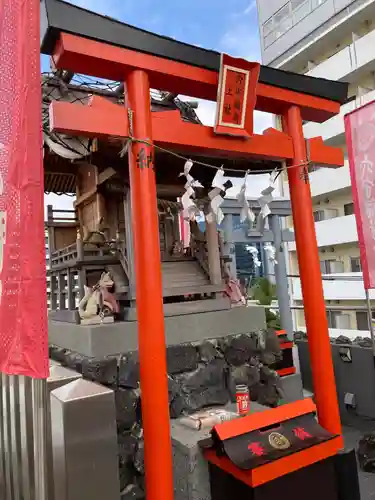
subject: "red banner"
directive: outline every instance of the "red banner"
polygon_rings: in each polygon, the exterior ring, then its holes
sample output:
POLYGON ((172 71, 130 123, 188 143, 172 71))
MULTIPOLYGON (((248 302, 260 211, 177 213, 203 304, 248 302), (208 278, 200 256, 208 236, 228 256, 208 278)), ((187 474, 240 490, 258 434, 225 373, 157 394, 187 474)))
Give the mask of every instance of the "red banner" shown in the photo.
POLYGON ((256 102, 256 91, 260 70, 260 64, 251 62, 241 59, 234 58, 222 53, 218 91, 216 121, 214 131, 218 134, 230 135, 247 138, 253 136, 253 114, 256 102))
POLYGON ((45 379, 49 374, 46 290, 46 267, 44 221, 41 113, 41 87, 39 38, 40 0, 0 0, 0 214, 0 371, 9 374, 24 375, 45 379))
POLYGON ((375 288, 375 101, 365 106, 357 109, 353 112, 345 116, 345 129, 347 142, 354 206, 357 225, 363 276, 365 289, 375 288))

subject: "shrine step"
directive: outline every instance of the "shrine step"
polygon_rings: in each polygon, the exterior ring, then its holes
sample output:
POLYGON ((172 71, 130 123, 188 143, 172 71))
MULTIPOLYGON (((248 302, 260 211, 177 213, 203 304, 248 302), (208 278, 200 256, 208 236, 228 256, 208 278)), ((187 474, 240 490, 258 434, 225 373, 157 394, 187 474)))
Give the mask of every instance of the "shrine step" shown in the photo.
POLYGON ((210 291, 205 291, 195 290, 211 285, 208 277, 197 261, 193 260, 188 261, 162 262, 162 272, 164 296, 174 296, 198 293, 213 293, 210 291))
POLYGON ((207 295, 215 293, 220 293, 224 291, 225 287, 224 285, 210 285, 212 284, 202 285, 198 284, 185 286, 182 284, 179 286, 163 287, 163 296, 166 297, 178 296, 199 295, 207 295))

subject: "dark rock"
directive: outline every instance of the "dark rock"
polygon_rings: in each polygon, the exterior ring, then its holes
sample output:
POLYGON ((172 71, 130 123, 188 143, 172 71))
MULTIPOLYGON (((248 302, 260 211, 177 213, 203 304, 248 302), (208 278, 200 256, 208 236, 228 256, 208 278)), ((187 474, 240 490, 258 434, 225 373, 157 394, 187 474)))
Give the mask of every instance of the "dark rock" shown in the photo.
POLYGON ((224 360, 220 359, 216 359, 206 365, 201 363, 195 371, 184 373, 175 376, 175 380, 181 385, 181 391, 187 393, 193 390, 198 390, 199 388, 212 387, 225 387, 225 375, 226 365, 224 360))
POLYGON ((185 413, 191 413, 207 406, 222 405, 226 404, 229 399, 229 394, 226 384, 226 362, 222 359, 215 359, 210 363, 206 364, 201 364, 195 371, 176 375, 175 379, 179 385, 179 391, 175 398, 171 401, 170 410, 172 418, 176 418, 185 413))
POLYGON ((133 434, 129 432, 118 434, 118 444, 119 464, 120 486, 120 491, 124 490, 128 485, 133 483, 134 481, 133 457, 137 446, 137 439, 133 434))
POLYGON ((364 337, 360 336, 358 336, 353 340, 353 344, 357 344, 361 341, 363 341, 364 337))
POLYGON ((192 371, 196 369, 198 365, 198 353, 196 348, 191 344, 181 344, 167 347, 167 366, 169 374, 177 374, 192 371))
POLYGON ((250 393, 250 397, 251 401, 257 402, 260 394, 262 384, 259 382, 260 383, 256 384, 249 389, 250 393))
POLYGON ((269 328, 264 332, 265 338, 265 352, 271 353, 277 356, 281 354, 280 340, 279 339, 277 335, 276 330, 269 328))
POLYGON ((229 365, 236 366, 240 366, 245 364, 256 354, 257 350, 257 341, 255 336, 250 334, 246 335, 245 334, 238 336, 229 338, 226 342, 222 342, 221 345, 225 358, 229 365))
POLYGON ((364 435, 360 440, 358 445, 357 454, 359 464, 361 469, 366 472, 370 472, 375 473, 375 433, 373 432, 364 435))
POLYGON ((275 384, 278 381, 279 377, 276 371, 271 369, 267 366, 262 366, 260 369, 259 373, 260 377, 260 381, 263 383, 271 383, 275 384))
POLYGON ((169 398, 169 402, 173 401, 173 400, 176 396, 180 394, 181 389, 181 385, 173 378, 170 376, 168 376, 168 388, 169 398))
POLYGON ((228 374, 228 387, 230 394, 231 401, 234 402, 236 401, 236 385, 245 385, 250 388, 251 388, 259 383, 260 379, 259 371, 258 367, 254 366, 246 365, 241 366, 243 367, 231 367, 228 374))
POLYGON ((260 384, 258 388, 259 388, 259 392, 257 400, 259 404, 266 406, 273 407, 277 406, 280 399, 280 395, 278 390, 275 385, 265 384, 260 384))
POLYGON ((139 367, 139 359, 138 352, 130 352, 121 356, 119 363, 119 367, 118 380, 119 386, 127 388, 136 389, 139 387, 140 376, 139 367))
POLYGON ((222 353, 218 351, 218 350, 212 342, 209 341, 205 341, 203 342, 197 346, 198 350, 199 356, 200 361, 204 363, 209 363, 215 359, 221 358, 223 357, 222 353))
POLYGON ((100 383, 100 384, 112 386, 117 384, 118 370, 117 359, 114 357, 104 357, 102 358, 84 358, 82 365, 82 373, 83 377, 89 380, 100 383))
POLYGON ((143 475, 145 474, 144 457, 144 440, 142 439, 137 442, 137 444, 134 456, 133 463, 135 469, 139 474, 143 475))
POLYGON ((65 358, 66 366, 71 369, 81 374, 82 374, 83 370, 83 365, 85 358, 85 356, 75 352, 71 352, 66 354, 65 358))
POLYGON ((190 414, 206 407, 217 406, 222 406, 227 404, 230 398, 229 392, 226 388, 216 387, 207 387, 197 391, 193 390, 189 393, 178 396, 172 401, 170 410, 172 418, 177 418, 183 414, 190 414))
POLYGON ((142 500, 145 498, 145 494, 143 490, 136 484, 132 484, 128 486, 121 492, 121 499, 119 500, 142 500))
POLYGON ((59 363, 63 366, 67 365, 66 364, 66 356, 70 351, 64 348, 56 346, 50 346, 49 351, 51 359, 59 363))
POLYGON ((260 360, 264 365, 268 365, 268 366, 272 365, 276 362, 277 358, 275 354, 271 352, 263 351, 260 354, 260 360))
POLYGON ((357 342, 357 343, 360 347, 367 348, 372 348, 372 342, 371 338, 366 337, 368 338, 363 338, 363 339, 357 342))
POLYGON ((352 342, 349 337, 343 336, 345 335, 339 335, 341 336, 337 337, 335 343, 338 344, 343 344, 347 345, 352 344, 352 342))
POLYGON ((128 390, 123 388, 119 388, 115 390, 116 419, 118 428, 121 432, 126 430, 130 430, 137 421, 137 412, 139 400, 138 394, 133 390, 128 390))

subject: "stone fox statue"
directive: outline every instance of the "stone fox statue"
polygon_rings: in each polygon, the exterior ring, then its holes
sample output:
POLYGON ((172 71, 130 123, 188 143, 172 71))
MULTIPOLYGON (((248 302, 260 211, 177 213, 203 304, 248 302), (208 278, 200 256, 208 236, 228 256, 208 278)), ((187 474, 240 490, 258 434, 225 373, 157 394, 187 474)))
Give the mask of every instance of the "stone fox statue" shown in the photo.
POLYGON ((104 272, 98 282, 93 288, 85 286, 85 294, 78 306, 79 315, 82 320, 96 320, 100 322, 106 317, 110 317, 120 312, 119 305, 114 295, 109 290, 114 286, 114 282, 108 272, 104 272))

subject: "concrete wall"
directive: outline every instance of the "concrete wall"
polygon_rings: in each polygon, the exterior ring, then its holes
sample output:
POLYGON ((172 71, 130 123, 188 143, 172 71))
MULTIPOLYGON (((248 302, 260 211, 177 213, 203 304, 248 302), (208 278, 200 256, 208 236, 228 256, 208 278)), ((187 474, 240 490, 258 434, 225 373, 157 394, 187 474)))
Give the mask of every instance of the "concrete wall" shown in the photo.
MULTIPOLYGON (((357 417, 375 418, 375 375, 374 358, 371 349, 362 347, 358 345, 351 345, 331 344, 338 396, 342 420, 344 424, 350 424, 357 417), (344 400, 346 393, 354 394, 356 403, 356 409, 346 407, 344 400), (347 363, 342 360, 340 356, 340 349, 343 348, 349 348, 352 358, 352 363, 347 363)), ((304 388, 313 392, 312 377, 307 341, 297 341, 298 348, 301 374, 303 382, 304 388)))

